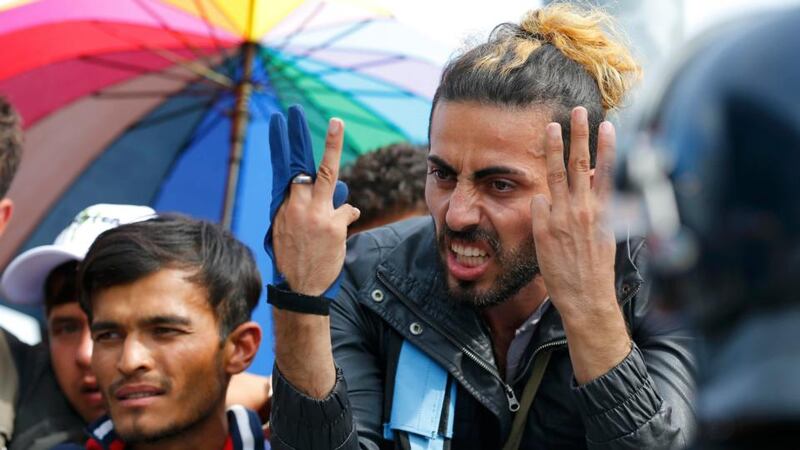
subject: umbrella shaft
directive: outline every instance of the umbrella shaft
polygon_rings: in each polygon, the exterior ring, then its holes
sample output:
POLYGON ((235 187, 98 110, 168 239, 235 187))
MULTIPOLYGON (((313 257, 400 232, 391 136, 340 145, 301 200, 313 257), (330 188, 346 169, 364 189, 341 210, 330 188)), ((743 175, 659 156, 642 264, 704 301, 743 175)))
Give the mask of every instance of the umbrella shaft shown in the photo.
POLYGON ((249 102, 253 87, 252 82, 252 66, 256 48, 255 43, 247 42, 242 46, 243 56, 243 69, 241 82, 237 86, 235 92, 236 98, 231 131, 231 144, 225 198, 222 214, 222 223, 225 229, 230 230, 232 226, 234 205, 237 192, 246 132, 249 121, 249 102))

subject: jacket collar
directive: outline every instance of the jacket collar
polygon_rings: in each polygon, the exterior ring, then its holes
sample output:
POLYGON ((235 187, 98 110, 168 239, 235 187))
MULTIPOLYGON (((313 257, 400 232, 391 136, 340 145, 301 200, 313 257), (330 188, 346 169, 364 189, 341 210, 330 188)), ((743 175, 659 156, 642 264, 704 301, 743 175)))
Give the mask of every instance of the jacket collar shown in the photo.
POLYGON ((488 362, 494 363, 494 359, 491 341, 485 326, 477 310, 451 301, 447 297, 445 275, 438 252, 434 226, 431 217, 426 222, 391 251, 378 267, 378 278, 398 294, 403 302, 421 316, 420 318, 434 324, 460 344, 474 350, 488 362))
MULTIPOLYGON (((371 234, 379 260, 376 272, 377 280, 367 281, 356 296, 362 304, 377 314, 406 340, 416 345, 445 368, 480 402, 496 415, 505 426, 510 426, 511 416, 508 406, 507 393, 508 386, 499 375, 488 330, 476 309, 457 304, 448 300, 444 273, 438 253, 433 222, 431 218, 418 219, 401 222, 371 234), (493 372, 493 376, 486 377, 486 371, 493 372)), ((620 302, 625 303, 637 292, 642 280, 630 256, 637 254, 628 241, 617 248, 616 284, 620 302)), ((532 345, 536 348, 545 345, 566 345, 565 332, 556 308, 548 308, 537 328, 532 345)), ((532 359, 533 351, 527 356, 532 359)))

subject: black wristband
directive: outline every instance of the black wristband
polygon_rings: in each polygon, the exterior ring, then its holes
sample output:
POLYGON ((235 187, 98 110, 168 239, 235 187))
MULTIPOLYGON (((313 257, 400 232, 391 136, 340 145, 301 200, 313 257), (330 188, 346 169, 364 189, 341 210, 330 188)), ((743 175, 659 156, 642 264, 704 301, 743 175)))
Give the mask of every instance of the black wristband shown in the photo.
POLYGON ((279 309, 300 313, 310 314, 324 316, 328 316, 330 307, 330 299, 323 297, 310 296, 293 292, 287 289, 282 289, 269 283, 267 286, 267 302, 271 305, 279 309))

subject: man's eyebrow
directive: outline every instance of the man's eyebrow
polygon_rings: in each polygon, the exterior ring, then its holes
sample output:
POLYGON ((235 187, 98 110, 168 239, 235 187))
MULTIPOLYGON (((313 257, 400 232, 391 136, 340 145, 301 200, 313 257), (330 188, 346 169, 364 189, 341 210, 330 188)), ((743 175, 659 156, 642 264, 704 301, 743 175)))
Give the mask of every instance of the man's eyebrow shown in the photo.
POLYGON ((478 180, 489 177, 499 175, 524 175, 523 171, 505 166, 491 166, 486 168, 479 170, 474 173, 472 177, 473 179, 478 180))
POLYGON ((71 323, 80 322, 80 319, 75 317, 55 317, 48 320, 52 324, 58 324, 71 323))
MULTIPOLYGON (((479 170, 470 176, 473 180, 478 180, 497 175, 525 175, 524 172, 517 169, 505 166, 491 166, 480 170, 479 170)), ((438 166, 443 170, 453 173, 457 173, 455 169, 438 156, 433 155, 429 155, 427 160, 438 166)))
POLYGON ((143 326, 155 326, 170 325, 187 326, 191 324, 191 320, 185 317, 169 315, 165 315, 163 316, 153 316, 144 318, 139 320, 139 324, 143 326))
MULTIPOLYGON (((152 316, 143 318, 138 321, 139 326, 147 327, 171 325, 184 326, 191 325, 191 320, 185 317, 166 315, 168 316, 152 316)), ((120 324, 113 321, 100 321, 92 324, 91 328, 92 332, 96 332, 112 330, 120 328, 120 324)))
POLYGON ((433 155, 429 155, 427 159, 430 162, 438 166, 442 169, 451 173, 456 173, 456 170, 450 165, 441 158, 437 156, 433 155))
POLYGON ((111 321, 100 321, 92 323, 90 328, 92 333, 95 333, 103 331, 114 330, 119 328, 119 324, 115 322, 111 321))

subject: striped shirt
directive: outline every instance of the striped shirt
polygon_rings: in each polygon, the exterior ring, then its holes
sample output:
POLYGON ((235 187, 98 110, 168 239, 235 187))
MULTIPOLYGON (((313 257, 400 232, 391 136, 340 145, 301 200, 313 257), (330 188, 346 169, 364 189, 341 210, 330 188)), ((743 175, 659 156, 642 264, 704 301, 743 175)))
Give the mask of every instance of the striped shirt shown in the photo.
MULTIPOLYGON (((265 440, 260 421, 256 413, 238 405, 234 405, 227 410, 227 415, 229 427, 229 434, 224 446, 221 450, 267 450, 269 445, 265 440)), ((112 421, 107 415, 92 423, 88 428, 91 437, 87 442, 85 448, 89 450, 125 450, 126 446, 116 433, 112 421)))

